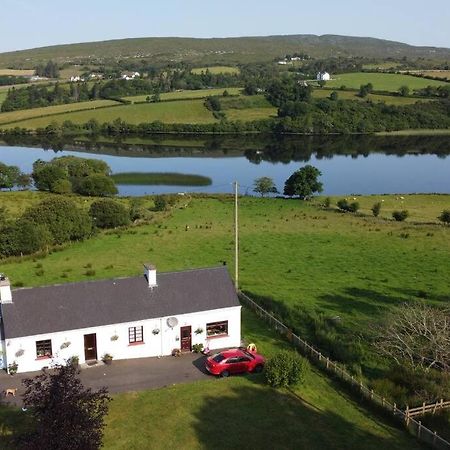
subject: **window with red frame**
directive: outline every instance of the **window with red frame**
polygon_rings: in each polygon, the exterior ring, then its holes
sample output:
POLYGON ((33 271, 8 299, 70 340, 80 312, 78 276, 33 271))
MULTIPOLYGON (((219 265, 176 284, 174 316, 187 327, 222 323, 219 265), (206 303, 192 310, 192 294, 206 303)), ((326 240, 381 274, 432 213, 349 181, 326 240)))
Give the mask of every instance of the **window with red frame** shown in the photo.
POLYGON ((206 324, 206 331, 207 337, 211 337, 223 335, 227 335, 228 333, 228 321, 220 321, 222 322, 218 322, 210 323, 206 324))
POLYGON ((129 342, 130 344, 139 342, 143 342, 143 326, 139 326, 137 327, 129 327, 129 342))
POLYGON ((38 358, 45 357, 51 357, 52 355, 52 349, 51 340, 42 340, 40 341, 36 341, 36 355, 38 358))

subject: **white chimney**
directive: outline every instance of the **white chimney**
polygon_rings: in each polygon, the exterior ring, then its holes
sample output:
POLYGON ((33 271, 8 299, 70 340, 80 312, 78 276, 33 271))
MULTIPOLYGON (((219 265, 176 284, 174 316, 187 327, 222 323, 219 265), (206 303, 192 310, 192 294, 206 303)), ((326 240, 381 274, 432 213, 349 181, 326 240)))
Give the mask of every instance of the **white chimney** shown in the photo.
POLYGON ((11 291, 10 282, 8 278, 3 274, 0 273, 0 303, 12 303, 12 295, 11 291))
POLYGON ((154 265, 150 264, 144 264, 144 276, 146 277, 148 284, 148 286, 152 288, 157 286, 156 273, 156 268, 154 265))

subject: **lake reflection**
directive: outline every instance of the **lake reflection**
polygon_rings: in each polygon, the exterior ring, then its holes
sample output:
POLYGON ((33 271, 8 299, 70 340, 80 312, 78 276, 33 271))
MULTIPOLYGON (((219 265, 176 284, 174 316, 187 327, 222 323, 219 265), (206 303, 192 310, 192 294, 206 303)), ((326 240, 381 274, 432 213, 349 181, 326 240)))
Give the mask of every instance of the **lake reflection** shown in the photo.
POLYGON ((450 193, 450 136, 398 137, 357 136, 335 137, 286 137, 281 139, 261 136, 189 137, 157 136, 150 139, 131 138, 116 142, 108 142, 103 138, 85 142, 76 138, 69 141, 39 139, 35 137, 9 140, 0 146, 0 162, 19 166, 22 171, 31 172, 33 162, 38 159, 47 161, 57 156, 70 155, 101 159, 108 163, 113 173, 128 172, 174 172, 207 176, 212 179, 212 185, 199 187, 177 186, 119 186, 119 195, 138 195, 169 192, 231 192, 233 180, 237 180, 241 186, 241 192, 251 194, 254 179, 261 176, 272 176, 280 191, 291 173, 307 163, 321 169, 325 195, 401 193, 450 193))

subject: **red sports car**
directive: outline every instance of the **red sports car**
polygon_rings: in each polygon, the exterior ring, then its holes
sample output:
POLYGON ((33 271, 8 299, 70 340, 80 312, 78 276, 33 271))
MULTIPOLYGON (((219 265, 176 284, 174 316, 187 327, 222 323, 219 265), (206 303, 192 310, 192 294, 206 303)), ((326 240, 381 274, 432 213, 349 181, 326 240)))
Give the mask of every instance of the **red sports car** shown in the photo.
POLYGON ((255 352, 254 353, 242 348, 240 348, 223 351, 207 358, 206 361, 206 368, 208 372, 214 375, 219 375, 223 377, 227 377, 231 374, 249 372, 254 372, 258 373, 262 371, 265 363, 265 358, 255 352))

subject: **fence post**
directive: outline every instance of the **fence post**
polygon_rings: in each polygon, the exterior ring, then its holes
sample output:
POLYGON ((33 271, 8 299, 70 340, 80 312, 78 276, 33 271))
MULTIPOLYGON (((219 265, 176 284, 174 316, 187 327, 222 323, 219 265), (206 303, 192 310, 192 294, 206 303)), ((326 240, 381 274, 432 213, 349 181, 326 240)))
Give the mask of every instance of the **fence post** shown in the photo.
POLYGON ((423 402, 422 409, 422 414, 425 414, 426 410, 426 404, 427 403, 423 402))
POLYGON ((382 406, 384 409, 385 405, 385 399, 386 398, 382 397, 382 406))
POLYGON ((329 357, 327 357, 326 360, 326 367, 328 370, 329 366, 329 357))
POLYGON ((410 415, 409 410, 409 405, 406 406, 405 415, 406 425, 409 426, 410 415))
POLYGON ((418 421, 419 426, 418 429, 418 438, 422 437, 421 436, 421 431, 422 425, 421 421, 418 421))
POLYGON ((437 432, 434 432, 433 437, 433 446, 435 446, 437 438, 437 432))
POLYGON ((370 397, 372 401, 374 397, 374 392, 372 388, 371 390, 371 392, 370 397))

